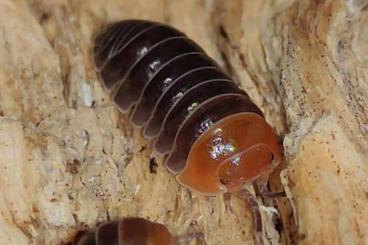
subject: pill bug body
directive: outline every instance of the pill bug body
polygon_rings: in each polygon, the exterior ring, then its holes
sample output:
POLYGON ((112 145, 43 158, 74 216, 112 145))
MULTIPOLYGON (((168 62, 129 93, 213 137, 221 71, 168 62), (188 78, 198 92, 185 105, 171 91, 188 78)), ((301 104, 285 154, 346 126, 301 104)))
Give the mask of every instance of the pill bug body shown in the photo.
POLYGON ((100 79, 117 107, 123 113, 129 113, 130 122, 136 127, 142 128, 143 136, 154 141, 154 150, 165 157, 165 165, 181 184, 193 190, 210 195, 232 191, 244 183, 251 183, 261 176, 267 176, 282 159, 277 138, 270 125, 266 122, 260 109, 254 104, 246 93, 237 86, 203 50, 183 33, 169 26, 155 22, 136 20, 125 20, 110 25, 96 36, 94 50, 94 60, 100 79))
POLYGON ((172 245, 176 244, 175 239, 164 225, 141 218, 126 218, 116 221, 105 222, 99 225, 96 229, 92 230, 79 231, 74 237, 71 242, 67 243, 67 245, 172 245))

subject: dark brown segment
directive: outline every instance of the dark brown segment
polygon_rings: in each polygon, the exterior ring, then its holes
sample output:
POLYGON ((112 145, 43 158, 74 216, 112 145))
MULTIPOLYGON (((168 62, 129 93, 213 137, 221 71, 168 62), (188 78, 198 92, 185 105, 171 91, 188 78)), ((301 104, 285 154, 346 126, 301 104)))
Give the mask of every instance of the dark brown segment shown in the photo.
POLYGON ((125 44, 133 37, 149 26, 149 25, 141 22, 133 21, 126 21, 128 22, 121 23, 107 28, 106 33, 105 33, 96 38, 99 39, 94 48, 95 56, 95 64, 100 72, 107 62, 117 54, 116 50, 121 47, 125 44))
POLYGON ((121 34, 122 33, 126 33, 124 34, 131 32, 129 31, 140 23, 138 22, 133 20, 131 21, 127 21, 115 23, 107 27, 105 27, 105 31, 98 35, 95 40, 95 45, 93 50, 94 52, 94 56, 95 64, 97 69, 100 70, 102 66, 106 63, 111 49, 112 49, 111 45, 113 45, 113 43, 117 41, 121 34))
POLYGON ((118 230, 118 235, 120 244, 139 245, 148 245, 147 242, 149 238, 150 232, 150 227, 152 226, 152 222, 149 221, 141 218, 128 218, 121 221, 120 222, 118 230))
POLYGON ((133 20, 128 20, 112 25, 102 34, 96 38, 95 54, 96 64, 99 67, 103 66, 100 75, 105 87, 110 91, 114 102, 121 112, 126 112, 135 106, 131 119, 132 123, 137 126, 145 126, 144 133, 145 137, 150 138, 158 137, 154 147, 161 154, 169 154, 170 150, 174 150, 167 159, 167 165, 170 171, 177 173, 185 164, 186 158, 193 143, 206 128, 201 128, 207 121, 213 123, 231 114, 241 112, 255 112, 262 115, 258 107, 252 103, 248 95, 231 82, 223 82, 228 78, 197 44, 192 41, 180 31, 166 25, 154 22, 133 20), (217 80, 222 80, 221 82, 210 83, 206 81, 217 80), (205 57, 202 61, 194 57, 205 57))
MULTIPOLYGON (((171 153, 166 160, 166 166, 172 173, 176 174, 184 168, 186 161, 188 155, 191 147, 197 138, 216 122, 229 115, 241 112, 253 112, 263 115, 259 108, 251 102, 249 98, 243 95, 235 94, 222 94, 224 95, 215 96, 208 100, 196 109, 182 124, 175 138, 171 153)), ((161 142, 165 142, 164 138, 161 142)))
MULTIPOLYGON (((166 39, 178 36, 184 36, 184 34, 175 30, 171 28, 166 28, 165 26, 155 25, 150 22, 144 25, 140 25, 136 28, 125 38, 126 42, 125 42, 124 46, 121 46, 118 53, 117 52, 113 58, 106 57, 107 61, 100 73, 102 79, 106 88, 111 89, 114 85, 116 83, 122 80, 124 77, 137 61, 149 53, 149 50, 157 44, 166 39)), ((113 49, 115 47, 111 44, 109 49, 113 49)), ((118 44, 123 44, 123 42, 119 40, 118 44)))
POLYGON ((217 66, 209 57, 204 54, 200 53, 190 53, 183 56, 178 56, 178 58, 173 60, 156 74, 146 86, 141 94, 140 100, 138 102, 131 119, 132 123, 137 126, 142 126, 148 121, 155 106, 161 96, 166 90, 170 86, 171 86, 176 79, 177 78, 189 70, 204 66, 217 66))
POLYGON ((177 79, 167 90, 157 102, 153 111, 152 116, 149 120, 147 125, 144 130, 144 136, 147 138, 152 138, 156 137, 159 133, 163 124, 163 120, 173 105, 191 88, 199 83, 207 80, 218 79, 223 79, 230 80, 230 78, 221 71, 219 70, 217 66, 206 66, 191 70, 190 70, 177 79))
POLYGON ((178 56, 188 53, 198 53, 202 51, 196 44, 189 39, 184 37, 173 37, 161 43, 154 48, 137 63, 132 69, 121 84, 113 98, 114 101, 118 107, 122 112, 126 112, 128 110, 138 101, 140 94, 145 86, 154 75, 172 59, 178 56))
POLYGON ((155 26, 150 26, 138 24, 120 32, 120 38, 116 39, 109 47, 106 57, 103 60, 101 59, 99 70, 99 74, 103 81, 103 85, 107 90, 111 90, 124 76, 126 72, 134 62, 145 54, 141 52, 135 52, 134 48, 128 49, 126 48, 135 44, 133 40, 149 30, 150 29, 155 28, 155 26), (131 58, 127 60, 123 57, 126 55, 131 58))
POLYGON ((202 107, 201 103, 207 103, 205 102, 215 96, 222 94, 240 94, 245 96, 244 91, 240 90, 232 81, 228 80, 209 80, 196 85, 185 94, 175 105, 168 113, 167 117, 164 119, 163 128, 158 137, 156 143, 155 141, 154 149, 161 154, 168 154, 170 151, 176 135, 181 125, 189 115, 190 118, 192 112, 198 107, 202 107))
POLYGON ((110 222, 102 224, 97 228, 96 233, 96 237, 97 243, 95 244, 102 245, 119 245, 118 234, 118 221, 113 221, 115 222, 110 222))
POLYGON ((88 231, 84 230, 78 231, 71 242, 65 243, 69 245, 174 245, 174 238, 169 231, 164 225, 141 218, 134 217, 132 218, 124 218, 120 220, 106 222, 100 225, 94 230, 90 230, 88 231))
POLYGON ((77 243, 74 244, 81 245, 94 245, 96 244, 95 237, 95 233, 91 232, 87 232, 89 233, 86 233, 81 237, 77 243))
POLYGON ((131 28, 124 30, 126 31, 121 31, 121 33, 111 45, 111 46, 108 58, 109 60, 120 54, 129 43, 133 41, 134 38, 136 38, 141 35, 145 32, 152 28, 156 27, 156 25, 152 25, 149 23, 140 23, 131 28))

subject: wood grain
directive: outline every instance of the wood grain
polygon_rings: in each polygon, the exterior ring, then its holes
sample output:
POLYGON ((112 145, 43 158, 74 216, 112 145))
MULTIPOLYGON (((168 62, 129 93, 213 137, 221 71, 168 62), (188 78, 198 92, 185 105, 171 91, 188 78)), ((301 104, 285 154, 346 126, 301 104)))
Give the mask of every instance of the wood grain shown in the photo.
POLYGON ((264 202, 261 208, 267 240, 270 244, 368 244, 368 209, 366 204, 368 195, 368 6, 366 1, 299 1, 285 0, 271 1, 231 0, 227 1, 173 0, 169 1, 159 0, 54 0, 3 0, 0 4, 0 197, 0 244, 58 244, 71 236, 78 228, 95 226, 97 222, 125 216, 139 216, 163 223, 176 235, 197 231, 204 233, 207 244, 254 244, 251 215, 244 201, 233 198, 231 204, 235 213, 231 215, 226 209, 222 197, 204 197, 182 188, 163 167, 161 159, 152 155, 150 143, 143 140, 139 132, 130 127, 116 110, 98 82, 91 60, 91 48, 94 35, 104 23, 129 18, 141 18, 166 22, 182 30, 195 40, 231 74, 265 112, 266 118, 276 128, 284 147, 285 159, 279 170, 272 176, 271 188, 275 190, 285 189, 288 197, 264 202), (157 173, 150 171, 150 164, 154 161, 158 164, 157 173))

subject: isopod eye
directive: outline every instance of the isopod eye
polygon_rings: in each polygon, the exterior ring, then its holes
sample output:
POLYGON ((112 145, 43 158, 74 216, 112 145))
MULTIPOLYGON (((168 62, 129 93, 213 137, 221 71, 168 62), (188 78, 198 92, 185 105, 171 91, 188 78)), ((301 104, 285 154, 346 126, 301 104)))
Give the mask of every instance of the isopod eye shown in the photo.
POLYGON ((193 145, 191 149, 184 168, 177 176, 178 181, 189 188, 209 195, 229 191, 229 189, 237 188, 243 183, 249 183, 261 175, 267 175, 281 160, 281 154, 277 138, 270 125, 258 114, 245 112, 231 115, 219 121, 199 137, 193 145))
POLYGON ((274 159, 274 155, 271 151, 269 157, 270 157, 270 161, 273 161, 274 159))

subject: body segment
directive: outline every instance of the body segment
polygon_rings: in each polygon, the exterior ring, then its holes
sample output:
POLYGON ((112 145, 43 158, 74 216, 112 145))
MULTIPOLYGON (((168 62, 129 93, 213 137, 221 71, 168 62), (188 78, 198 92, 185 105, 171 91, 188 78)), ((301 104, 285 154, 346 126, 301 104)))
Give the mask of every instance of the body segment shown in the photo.
MULTIPOLYGON (((229 192, 248 201, 253 214, 257 241, 263 244, 261 217, 256 198, 242 187, 246 184, 260 183, 265 188, 269 174, 281 161, 281 152, 277 136, 264 118, 262 111, 255 105, 245 91, 241 90, 221 68, 193 41, 180 31, 161 23, 139 20, 124 20, 108 26, 96 37, 94 51, 95 64, 102 84, 119 110, 129 115, 130 122, 136 127, 141 129, 144 137, 153 141, 153 150, 164 157, 167 170, 175 176, 179 183, 188 188, 206 195, 215 195, 229 192)), ((170 244, 160 240, 162 245, 170 244)), ((87 235, 85 239, 93 239, 87 235)))
POLYGON ((167 169, 176 176, 180 183, 193 190, 209 195, 222 193, 235 189, 244 183, 250 183, 259 176, 269 174, 282 158, 276 136, 271 128, 264 119, 261 111, 250 99, 246 92, 242 91, 200 47, 183 33, 169 26, 160 23, 138 20, 124 20, 108 26, 96 37, 94 50, 96 67, 104 86, 119 110, 124 113, 130 113, 130 120, 133 125, 142 128, 143 136, 154 141, 154 150, 164 156, 167 169), (214 150, 221 151, 223 155, 214 158, 214 150), (217 135, 221 130, 223 139, 217 135))
POLYGON ((120 220, 102 223, 93 230, 79 231, 74 237, 72 241, 67 244, 70 245, 175 245, 175 239, 164 225, 141 218, 125 218, 120 220))

